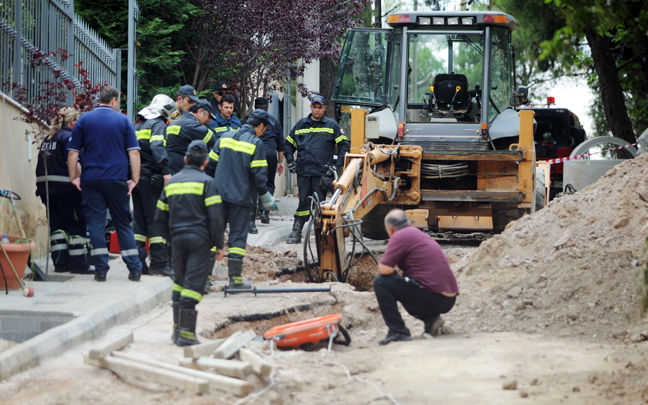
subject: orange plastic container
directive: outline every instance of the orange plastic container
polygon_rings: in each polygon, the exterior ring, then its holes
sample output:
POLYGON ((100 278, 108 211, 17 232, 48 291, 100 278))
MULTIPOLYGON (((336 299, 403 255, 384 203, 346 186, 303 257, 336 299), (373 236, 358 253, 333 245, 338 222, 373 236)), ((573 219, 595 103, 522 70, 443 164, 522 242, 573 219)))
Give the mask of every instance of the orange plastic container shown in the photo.
POLYGON ((342 317, 341 313, 329 315, 291 323, 274 327, 263 335, 264 339, 274 341, 278 348, 297 348, 302 345, 310 343, 314 344, 328 339, 332 335, 336 335, 341 328, 339 324, 342 317))
POLYGON ((5 254, 0 249, 0 259, 1 269, 4 270, 4 274, 0 273, 0 289, 5 290, 5 284, 7 289, 17 289, 21 287, 20 281, 15 275, 9 263, 9 260, 18 274, 18 277, 22 278, 25 273, 30 253, 35 250, 36 246, 34 241, 29 238, 29 243, 13 243, 14 242, 22 238, 20 236, 12 235, 8 235, 8 238, 12 243, 3 243, 2 246, 6 252, 9 259, 7 262, 5 254))

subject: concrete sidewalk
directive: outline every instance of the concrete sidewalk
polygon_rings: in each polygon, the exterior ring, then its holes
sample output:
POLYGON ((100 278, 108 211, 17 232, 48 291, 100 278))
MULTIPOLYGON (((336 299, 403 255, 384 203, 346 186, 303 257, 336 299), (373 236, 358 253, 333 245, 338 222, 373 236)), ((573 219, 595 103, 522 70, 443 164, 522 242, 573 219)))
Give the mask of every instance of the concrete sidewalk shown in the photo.
MULTIPOLYGON (((44 359, 57 355, 70 348, 85 341, 99 337, 112 327, 128 321, 162 303, 170 302, 172 282, 169 278, 157 276, 142 276, 141 282, 128 281, 128 271, 120 256, 113 255, 106 283, 97 283, 92 275, 54 274, 51 260, 49 264, 49 274, 54 281, 27 283, 36 291, 33 298, 24 297, 21 290, 12 290, 7 294, 0 292, 0 337, 25 341, 15 344, 0 340, 0 364, 0 380, 39 364, 44 359)), ((282 198, 278 203, 280 211, 271 213, 271 223, 266 225, 257 220, 258 235, 249 235, 248 244, 256 246, 272 246, 284 242, 292 228, 294 212, 297 206, 297 198, 282 198)), ((45 270, 44 261, 38 265, 45 270)))

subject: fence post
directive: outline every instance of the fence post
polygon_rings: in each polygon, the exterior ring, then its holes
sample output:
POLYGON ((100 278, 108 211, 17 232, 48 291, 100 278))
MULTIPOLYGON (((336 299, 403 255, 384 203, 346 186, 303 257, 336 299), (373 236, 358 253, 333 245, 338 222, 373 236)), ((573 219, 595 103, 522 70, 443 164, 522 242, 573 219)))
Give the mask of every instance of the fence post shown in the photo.
POLYGON ((22 10, 23 6, 22 4, 22 0, 15 0, 15 27, 17 34, 15 39, 14 58, 14 78, 13 82, 23 84, 22 77, 22 10))
MULTIPOLYGON (((74 0, 68 0, 68 7, 66 8, 67 18, 67 50, 68 54, 75 53, 74 48, 75 35, 74 16, 74 0)), ((72 56, 67 59, 67 64, 66 68, 69 75, 72 80, 76 75, 74 71, 74 60, 72 56)), ((73 91, 68 92, 68 106, 74 106, 74 98, 73 91)))
POLYGON ((136 4, 135 0, 129 0, 128 11, 128 50, 127 73, 127 117, 132 121, 134 121, 133 108, 133 104, 134 102, 136 89, 134 89, 135 61, 135 10, 136 4))

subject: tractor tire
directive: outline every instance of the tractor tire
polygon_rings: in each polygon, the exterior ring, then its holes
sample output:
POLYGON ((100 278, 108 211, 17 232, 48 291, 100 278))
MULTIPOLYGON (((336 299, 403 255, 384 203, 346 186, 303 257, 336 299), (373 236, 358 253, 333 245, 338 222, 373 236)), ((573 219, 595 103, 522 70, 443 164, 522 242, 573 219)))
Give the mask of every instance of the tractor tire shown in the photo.
POLYGON ((540 168, 536 168, 535 181, 535 210, 536 212, 541 209, 544 208, 546 199, 545 177, 544 170, 540 168))
POLYGON ((375 240, 385 240, 389 238, 384 226, 384 218, 390 210, 397 207, 392 205, 382 204, 377 206, 370 212, 362 218, 361 230, 363 237, 375 240))

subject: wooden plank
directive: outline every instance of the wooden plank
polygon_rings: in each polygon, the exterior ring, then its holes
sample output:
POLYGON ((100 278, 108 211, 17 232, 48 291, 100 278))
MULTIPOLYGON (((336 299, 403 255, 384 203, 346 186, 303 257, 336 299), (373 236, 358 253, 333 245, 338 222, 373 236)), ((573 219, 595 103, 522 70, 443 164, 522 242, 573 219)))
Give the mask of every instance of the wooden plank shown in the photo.
POLYGON ((207 370, 212 369, 217 373, 223 375, 240 379, 244 379, 253 372, 253 368, 251 364, 247 362, 232 360, 217 359, 211 358, 200 357, 195 359, 188 358, 180 359, 179 362, 181 366, 201 370, 207 370))
POLYGON ((131 331, 118 335, 111 339, 103 345, 92 349, 89 351, 88 355, 90 359, 101 359, 109 355, 111 352, 119 350, 123 348, 129 344, 133 342, 133 333, 134 332, 131 331))
POLYGON ((246 348, 241 348, 239 351, 239 355, 242 361, 250 363, 253 371, 257 374, 261 376, 269 376, 272 370, 272 365, 266 361, 260 356, 251 350, 246 348))
POLYGON ((144 358, 128 353, 116 352, 112 355, 129 361, 142 363, 146 365, 163 369, 201 379, 208 381, 210 388, 224 391, 232 393, 238 396, 246 396, 251 391, 252 387, 249 382, 220 375, 213 374, 164 362, 144 358))
POLYGON ((228 359, 238 352, 238 350, 242 347, 248 342, 256 337, 254 330, 249 330, 237 336, 233 335, 231 336, 213 353, 213 357, 218 358, 228 359))
POLYGON ((199 344, 200 345, 184 346, 184 357, 189 358, 197 358, 203 356, 210 356, 216 349, 220 347, 222 343, 226 341, 224 337, 223 339, 217 339, 217 340, 199 344))
POLYGON ((108 369, 114 372, 132 375, 147 381, 169 385, 174 387, 192 390, 199 394, 208 393, 210 385, 209 380, 205 378, 198 378, 186 374, 157 367, 153 367, 146 364, 112 356, 107 356, 101 359, 91 359, 88 355, 84 355, 84 362, 91 365, 108 369))

